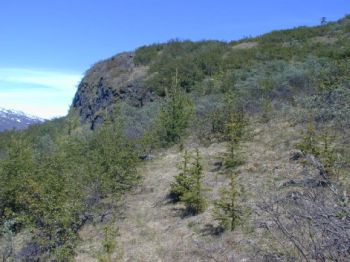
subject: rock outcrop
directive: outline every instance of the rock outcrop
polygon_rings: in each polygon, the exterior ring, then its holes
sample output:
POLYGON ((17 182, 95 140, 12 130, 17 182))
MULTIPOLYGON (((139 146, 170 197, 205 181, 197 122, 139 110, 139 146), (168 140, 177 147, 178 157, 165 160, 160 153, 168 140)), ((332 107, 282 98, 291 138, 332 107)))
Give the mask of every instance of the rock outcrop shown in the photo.
POLYGON ((85 76, 80 83, 71 108, 78 113, 81 122, 90 125, 92 129, 103 122, 105 115, 111 113, 118 101, 125 101, 135 107, 141 107, 154 100, 156 96, 145 84, 148 68, 144 66, 136 66, 133 61, 134 56, 134 52, 125 52, 95 64, 92 68, 87 71, 85 76))

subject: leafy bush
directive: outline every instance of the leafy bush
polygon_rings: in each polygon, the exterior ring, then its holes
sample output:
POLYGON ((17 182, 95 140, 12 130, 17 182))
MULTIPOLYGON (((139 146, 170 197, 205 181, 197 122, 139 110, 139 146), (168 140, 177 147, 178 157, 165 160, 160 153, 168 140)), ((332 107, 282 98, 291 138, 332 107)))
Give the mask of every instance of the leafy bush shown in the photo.
POLYGON ((298 146, 298 147, 303 153, 307 154, 311 154, 317 157, 320 153, 320 151, 318 147, 318 141, 316 133, 316 129, 314 124, 313 122, 309 122, 307 126, 306 132, 305 132, 303 137, 302 140, 298 146))
POLYGON ((140 179, 136 172, 137 155, 133 144, 123 134, 123 128, 111 122, 93 133, 89 132, 65 134, 58 135, 55 142, 49 142, 49 150, 30 143, 30 136, 25 132, 13 133, 6 149, 4 158, 0 163, 0 225, 5 225, 10 221, 15 221, 15 229, 18 231, 26 227, 32 227, 36 229, 34 240, 41 248, 43 252, 48 251, 59 260, 63 261, 72 256, 77 236, 77 231, 84 222, 81 215, 96 202, 90 202, 91 197, 96 196, 100 198, 112 195, 117 200, 123 193, 137 183, 140 179))

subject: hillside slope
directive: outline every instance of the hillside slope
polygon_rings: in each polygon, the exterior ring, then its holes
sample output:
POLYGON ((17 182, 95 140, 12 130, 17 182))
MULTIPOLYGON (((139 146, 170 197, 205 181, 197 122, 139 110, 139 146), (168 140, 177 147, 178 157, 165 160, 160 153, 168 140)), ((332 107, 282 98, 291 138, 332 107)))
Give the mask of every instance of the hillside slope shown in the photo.
MULTIPOLYGON (((285 261, 290 255, 295 256, 288 247, 288 238, 280 234, 273 217, 261 207, 268 202, 273 201, 277 204, 281 201, 289 201, 291 195, 315 190, 324 195, 330 194, 330 190, 322 186, 323 178, 313 166, 303 166, 301 159, 293 161, 293 153, 297 144, 300 130, 287 122, 273 121, 267 124, 253 123, 254 128, 251 132, 251 137, 242 144, 242 153, 244 160, 244 164, 238 168, 237 186, 244 186, 245 192, 241 199, 242 204, 247 211, 245 219, 241 225, 233 232, 228 231, 222 232, 213 218, 212 213, 214 200, 218 199, 220 189, 228 186, 230 180, 226 170, 218 165, 227 149, 226 143, 215 143, 206 147, 198 146, 204 167, 204 185, 210 190, 205 193, 209 206, 205 212, 196 216, 184 216, 184 205, 177 203, 173 203, 168 197, 170 186, 178 172, 178 167, 182 159, 182 153, 175 147, 161 152, 155 155, 154 159, 141 165, 139 169, 144 179, 143 184, 125 198, 125 209, 116 221, 105 221, 101 224, 94 225, 88 224, 79 232, 82 242, 77 249, 76 261, 98 261, 104 253, 102 245, 105 240, 104 229, 106 225, 118 230, 118 234, 110 240, 116 245, 110 257, 111 261, 255 261, 285 261)), ((197 145, 194 142, 187 144, 187 148, 193 148, 197 145)), ((304 244, 309 243, 310 239, 304 239, 304 244)), ((346 234, 350 234, 350 229, 346 229, 346 234)))
POLYGON ((213 94, 219 94, 234 89, 244 97, 247 109, 255 111, 260 109, 260 99, 265 98, 290 102, 292 96, 301 96, 314 94, 320 85, 327 89, 330 82, 344 82, 344 76, 348 70, 346 60, 349 56, 350 44, 350 18, 348 16, 338 21, 315 27, 300 27, 292 29, 272 32, 258 37, 229 42, 211 41, 202 41, 198 42, 174 40, 161 44, 155 44, 138 48, 134 52, 122 53, 97 63, 87 71, 79 86, 72 105, 72 111, 77 113, 82 123, 87 123, 92 128, 98 125, 120 105, 126 103, 133 107, 140 108, 146 106, 151 102, 163 97, 173 87, 175 75, 178 79, 178 83, 183 89, 197 97, 213 94), (329 74, 334 74, 330 79, 329 74))
POLYGON ((302 27, 269 33, 262 36, 230 42, 210 41, 197 42, 173 40, 166 43, 141 47, 133 52, 123 53, 96 64, 87 72, 79 87, 67 117, 32 126, 24 131, 0 132, 0 253, 4 261, 99 261, 339 261, 348 262, 350 255, 350 179, 350 15, 340 20, 315 27, 302 27), (192 158, 180 177, 178 164, 183 158, 183 148, 191 152, 192 158), (178 185, 170 200, 169 193, 176 175, 178 185), (193 156, 197 147, 200 153, 196 163, 193 156))

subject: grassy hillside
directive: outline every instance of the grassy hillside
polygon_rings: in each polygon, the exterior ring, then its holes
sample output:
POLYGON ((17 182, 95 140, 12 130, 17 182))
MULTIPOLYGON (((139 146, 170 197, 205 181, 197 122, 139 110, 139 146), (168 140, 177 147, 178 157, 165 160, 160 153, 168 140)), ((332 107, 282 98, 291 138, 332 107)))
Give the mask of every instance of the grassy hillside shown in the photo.
POLYGON ((142 47, 130 53, 124 53, 98 63, 88 70, 79 87, 68 116, 20 131, 0 133, 0 253, 4 261, 10 260, 79 261, 153 261, 158 259, 170 261, 226 261, 230 259, 257 261, 345 261, 349 257, 350 221, 348 200, 350 162, 350 16, 337 21, 313 28, 305 27, 273 32, 259 37, 232 42, 208 41, 197 42, 173 40, 166 43, 142 47), (183 157, 187 149, 192 158, 183 157))

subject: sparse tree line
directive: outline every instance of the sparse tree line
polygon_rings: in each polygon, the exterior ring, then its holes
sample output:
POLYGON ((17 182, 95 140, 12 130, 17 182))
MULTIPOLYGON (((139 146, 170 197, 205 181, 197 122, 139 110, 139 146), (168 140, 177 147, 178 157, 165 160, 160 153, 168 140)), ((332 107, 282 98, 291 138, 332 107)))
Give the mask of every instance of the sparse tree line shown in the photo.
MULTIPOLYGON (((205 211, 209 200, 205 197, 205 192, 209 190, 203 183, 203 169, 200 157, 199 150, 197 149, 194 156, 190 155, 187 150, 184 151, 182 162, 179 167, 180 173, 174 178, 174 182, 171 184, 170 191, 170 198, 175 202, 183 202, 186 208, 184 214, 196 215, 205 211)), ((241 185, 240 188, 235 180, 238 174, 231 170, 228 170, 230 181, 228 188, 221 188, 220 193, 220 198, 214 201, 213 217, 219 224, 222 229, 227 229, 233 231, 240 222, 244 212, 244 209, 238 200, 240 195, 244 193, 244 189, 241 185)))
MULTIPOLYGON (((247 120, 236 96, 231 93, 227 93, 225 101, 225 105, 223 111, 227 114, 224 119, 220 128, 217 127, 218 132, 220 132, 227 144, 227 152, 223 157, 223 162, 230 180, 229 187, 220 189, 220 198, 214 201, 213 217, 219 224, 222 229, 227 229, 233 231, 240 222, 245 210, 239 202, 239 198, 244 192, 244 188, 238 185, 236 181, 238 174, 235 170, 239 165, 243 163, 242 154, 240 150, 240 143, 246 133, 245 130, 247 124, 247 120)), ((200 151, 196 149, 194 156, 186 150, 184 151, 181 164, 179 166, 180 173, 175 177, 170 189, 170 196, 174 202, 184 202, 186 214, 190 214, 194 215, 204 212, 209 202, 205 195, 205 191, 211 190, 203 185, 203 180, 204 176, 203 171, 203 165, 201 162, 200 151)))

